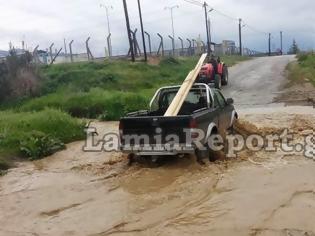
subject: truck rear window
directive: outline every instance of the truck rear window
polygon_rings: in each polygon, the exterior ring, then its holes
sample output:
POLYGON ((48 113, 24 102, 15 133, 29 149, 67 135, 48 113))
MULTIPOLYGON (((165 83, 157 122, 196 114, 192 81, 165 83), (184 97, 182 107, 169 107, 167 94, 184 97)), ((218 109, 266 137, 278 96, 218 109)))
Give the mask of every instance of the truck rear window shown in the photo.
MULTIPOLYGON (((204 89, 195 89, 190 91, 185 100, 183 105, 183 109, 189 110, 191 112, 202 108, 207 107, 207 99, 206 90, 204 89)), ((169 91, 164 91, 160 94, 159 99, 159 108, 162 109, 166 109, 168 108, 175 97, 178 91, 179 90, 167 90, 169 91)))

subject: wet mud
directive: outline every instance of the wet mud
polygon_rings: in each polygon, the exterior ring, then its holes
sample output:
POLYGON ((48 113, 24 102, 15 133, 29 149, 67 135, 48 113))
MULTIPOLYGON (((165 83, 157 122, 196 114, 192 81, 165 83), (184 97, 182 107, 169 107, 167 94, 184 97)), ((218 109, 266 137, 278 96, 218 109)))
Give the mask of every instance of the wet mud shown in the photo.
MULTIPOLYGON (((119 153, 86 153, 82 151, 83 142, 78 142, 68 145, 67 149, 43 160, 31 163, 22 163, 18 168, 10 170, 6 176, 0 178, 0 236, 27 235, 93 235, 97 236, 114 235, 267 235, 314 235, 315 231, 314 219, 315 211, 315 162, 299 153, 288 155, 282 152, 252 152, 246 149, 239 153, 237 158, 221 160, 201 166, 196 162, 194 157, 173 158, 157 167, 151 167, 139 162, 129 167, 127 157, 119 153)), ((238 130, 247 134, 258 133, 262 134, 276 132, 289 127, 298 137, 303 137, 307 131, 314 129, 314 109, 302 107, 280 108, 276 112, 271 108, 241 110, 238 130)), ((103 133, 117 130, 117 122, 94 123, 103 133)))

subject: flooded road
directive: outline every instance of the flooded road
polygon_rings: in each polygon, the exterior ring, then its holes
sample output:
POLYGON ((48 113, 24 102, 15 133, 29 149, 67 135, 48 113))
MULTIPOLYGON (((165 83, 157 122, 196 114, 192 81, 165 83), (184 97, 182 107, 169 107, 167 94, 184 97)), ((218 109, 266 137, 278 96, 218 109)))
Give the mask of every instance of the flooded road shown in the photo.
MULTIPOLYGON (((23 163, 0 179, 0 235, 6 236, 17 235, 146 235, 217 235, 314 235, 315 229, 313 218, 315 211, 315 161, 305 158, 302 154, 288 155, 284 153, 257 153, 241 152, 237 158, 199 166, 192 157, 173 159, 158 168, 152 168, 139 164, 128 167, 126 158, 118 153, 86 153, 82 151, 83 141, 68 145, 68 149, 46 159, 31 163, 23 163)), ((272 109, 247 109, 242 112, 239 126, 245 125, 247 132, 258 132, 286 127, 292 128, 293 132, 302 137, 305 130, 315 126, 315 113, 313 108, 298 107, 294 108, 283 108, 276 112, 272 109), (269 120, 264 124, 256 126, 257 120, 269 120), (305 126, 297 126, 302 121, 305 126)), ((104 132, 117 130, 117 122, 94 124, 104 132)))
MULTIPOLYGON (((141 162, 128 167, 126 157, 119 153, 92 152, 88 153, 82 151, 84 141, 68 144, 67 149, 41 161, 20 163, 17 168, 10 170, 8 174, 0 178, 0 236, 30 236, 37 235, 66 236, 71 235, 86 236, 167 235, 181 236, 200 235, 236 236, 251 235, 294 235, 315 235, 314 217, 315 213, 315 161, 304 157, 303 153, 299 152, 288 154, 282 151, 270 152, 263 151, 253 152, 246 149, 238 153, 237 158, 222 160, 202 166, 196 163, 194 157, 175 158, 156 168, 151 168, 141 162)), ((251 106, 239 108, 240 119, 237 125, 238 131, 247 134, 259 134, 276 133, 288 128, 293 132, 297 140, 303 140, 306 135, 312 134, 315 126, 315 110, 311 107, 254 107, 255 99, 251 106)), ((104 133, 117 132, 118 122, 92 123, 97 129, 101 138, 104 133)), ((230 95, 239 98, 240 91, 230 95)))

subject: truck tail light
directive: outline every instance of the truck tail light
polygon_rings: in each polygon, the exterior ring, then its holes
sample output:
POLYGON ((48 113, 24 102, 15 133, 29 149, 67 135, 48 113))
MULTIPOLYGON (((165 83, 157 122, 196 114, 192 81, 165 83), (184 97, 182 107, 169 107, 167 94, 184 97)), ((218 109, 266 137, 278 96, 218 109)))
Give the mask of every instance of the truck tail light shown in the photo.
POLYGON ((190 122, 189 126, 191 131, 190 130, 191 134, 191 138, 194 139, 198 138, 199 134, 196 130, 197 128, 197 123, 195 119, 191 119, 190 122))
POLYGON ((189 128, 193 129, 196 128, 197 128, 197 123, 195 119, 191 119, 190 121, 189 128))

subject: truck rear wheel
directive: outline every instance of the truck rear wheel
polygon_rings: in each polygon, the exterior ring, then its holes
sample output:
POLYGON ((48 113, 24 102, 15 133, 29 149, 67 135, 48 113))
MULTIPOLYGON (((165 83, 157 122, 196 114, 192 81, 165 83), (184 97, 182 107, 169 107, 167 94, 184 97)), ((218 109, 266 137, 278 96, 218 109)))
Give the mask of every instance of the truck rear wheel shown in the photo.
MULTIPOLYGON (((208 154, 209 160, 210 162, 214 162, 218 160, 220 157, 220 153, 219 151, 215 151, 210 148, 209 143, 207 143, 208 154)), ((218 135, 218 131, 216 130, 214 130, 211 134, 209 138, 210 141, 210 137, 213 137, 214 135, 218 135)))
MULTIPOLYGON (((210 162, 214 162, 219 159, 220 155, 220 152, 215 151, 211 149, 208 142, 204 145, 205 149, 206 150, 196 150, 196 156, 198 163, 202 164, 206 164, 202 161, 205 159, 209 159, 210 162)), ((216 130, 209 136, 211 137, 218 134, 216 130)))

